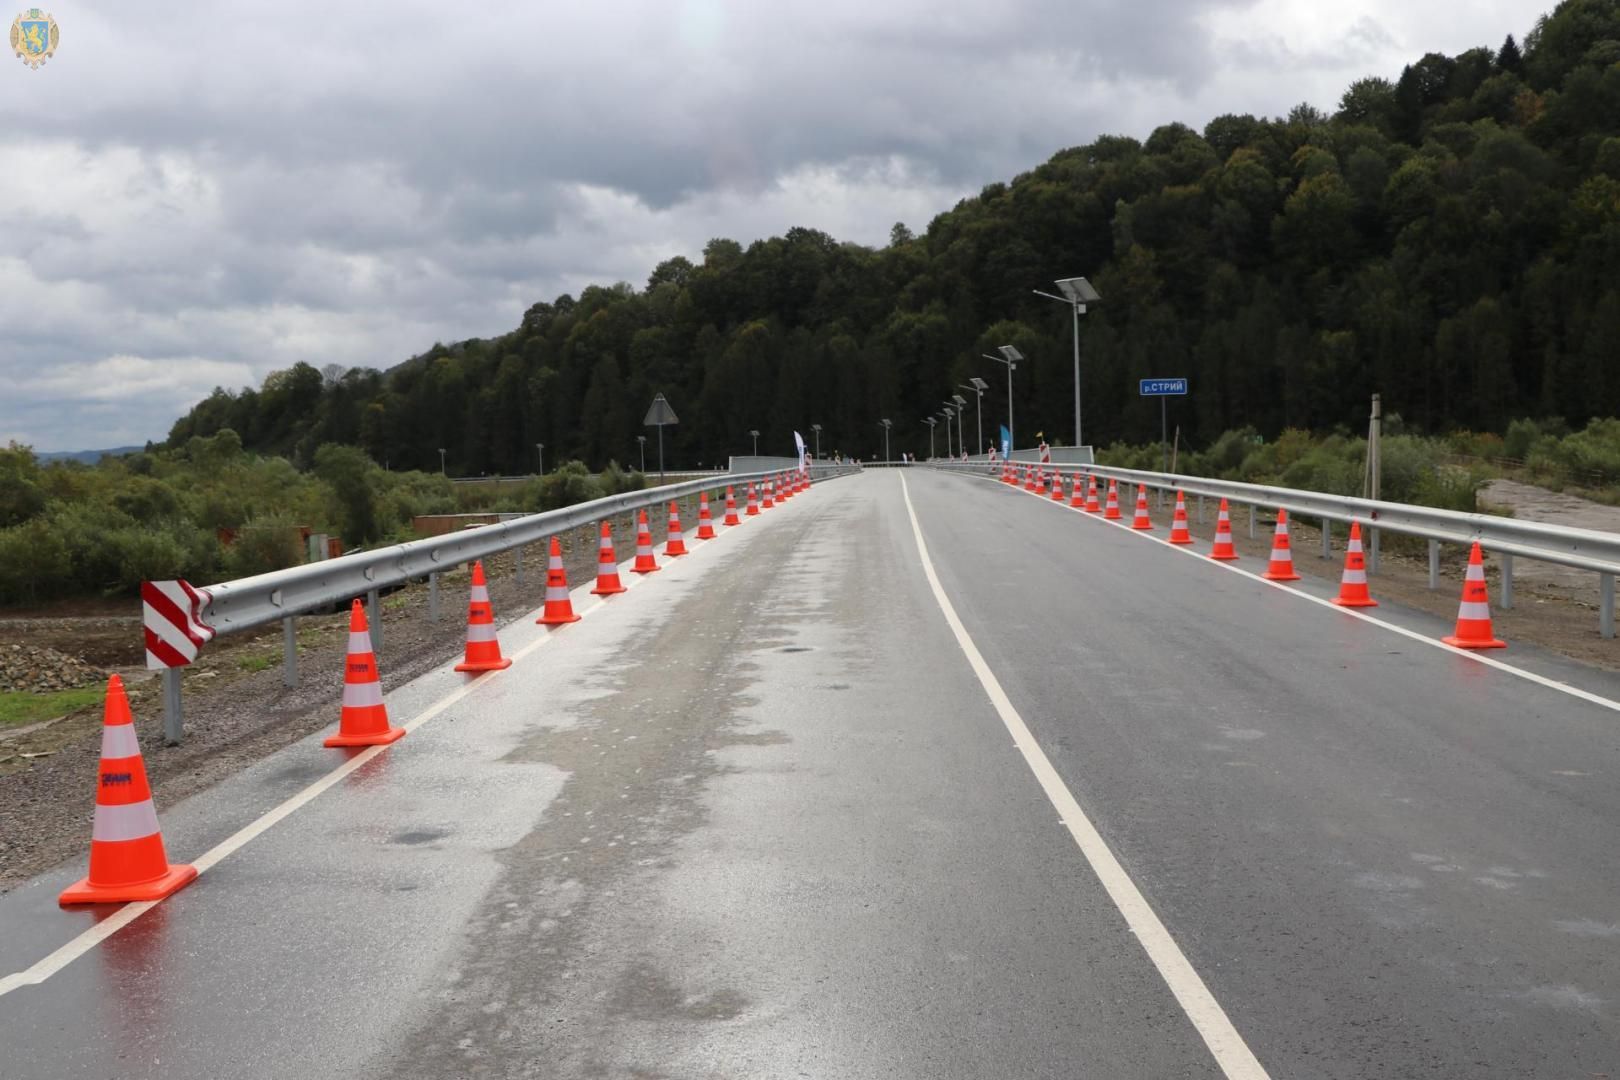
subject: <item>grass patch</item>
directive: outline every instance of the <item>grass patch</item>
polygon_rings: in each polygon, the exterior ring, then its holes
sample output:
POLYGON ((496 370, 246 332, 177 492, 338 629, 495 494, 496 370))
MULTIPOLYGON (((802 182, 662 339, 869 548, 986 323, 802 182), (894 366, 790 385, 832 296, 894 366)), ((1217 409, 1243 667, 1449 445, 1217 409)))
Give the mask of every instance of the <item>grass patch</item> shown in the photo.
POLYGON ((255 673, 269 669, 276 662, 275 657, 267 655, 243 656, 238 661, 239 668, 244 672, 255 673))
POLYGON ((59 717, 102 700, 104 689, 101 685, 83 688, 41 693, 22 691, 0 692, 0 728, 18 726, 59 717))

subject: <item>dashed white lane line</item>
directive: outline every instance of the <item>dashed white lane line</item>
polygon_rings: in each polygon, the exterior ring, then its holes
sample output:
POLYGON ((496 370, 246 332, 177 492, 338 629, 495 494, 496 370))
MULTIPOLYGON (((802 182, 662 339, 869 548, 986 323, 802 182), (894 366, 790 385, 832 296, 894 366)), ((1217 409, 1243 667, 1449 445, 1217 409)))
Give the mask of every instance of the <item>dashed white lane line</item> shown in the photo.
POLYGON ((1079 514, 1084 519, 1120 529, 1130 536, 1157 543, 1182 555, 1192 557, 1207 565, 1246 577, 1263 585, 1314 604, 1337 614, 1360 620, 1456 657, 1500 671, 1615 712, 1620 712, 1620 702, 1604 696, 1508 663, 1477 651, 1456 648, 1438 639, 1376 617, 1363 610, 1340 607, 1331 601, 1265 578, 1228 562, 1211 560, 1190 547, 1169 544, 1168 540, 1149 532, 1133 530, 1125 521, 1112 521, 1045 497, 1035 496, 1019 487, 1019 493, 1034 496, 1040 503, 1079 514))
POLYGON ((922 567, 934 597, 970 665, 1031 770, 1086 859, 1172 993, 1204 1041, 1224 1075, 1232 1080, 1267 1080, 1268 1075, 1224 1011, 1075 799, 1018 713, 956 613, 937 576, 902 474, 902 490, 922 567))
MULTIPOLYGON (((383 752, 396 745, 369 747, 344 760, 343 764, 262 815, 192 861, 201 875, 383 752)), ((163 901, 130 902, 26 969, 0 978, 0 998, 21 987, 40 984, 163 901)), ((411 732, 452 707, 500 672, 485 672, 445 695, 401 726, 411 732)), ((610 598, 591 597, 589 585, 582 585, 571 591, 571 600, 581 605, 577 610, 582 620, 609 605, 610 598)), ((510 655, 515 663, 554 640, 560 626, 510 655)), ((696 542, 685 558, 695 558, 716 545, 717 541, 736 532, 736 527, 718 529, 715 540, 696 542)), ((630 572, 634 559, 620 563, 621 577, 628 591, 636 589, 647 579, 630 572)), ((524 617, 536 616, 538 608, 524 617)))

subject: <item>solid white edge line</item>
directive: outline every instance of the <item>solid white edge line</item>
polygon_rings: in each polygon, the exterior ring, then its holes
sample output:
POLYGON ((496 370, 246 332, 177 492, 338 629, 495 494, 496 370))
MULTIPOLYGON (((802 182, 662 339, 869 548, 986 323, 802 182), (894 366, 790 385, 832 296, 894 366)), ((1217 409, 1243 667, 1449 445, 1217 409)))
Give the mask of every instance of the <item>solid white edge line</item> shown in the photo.
MULTIPOLYGON (((398 744, 366 747, 320 779, 307 786, 190 862, 201 875, 377 756, 398 744)), ((0 997, 24 986, 40 984, 163 901, 130 902, 24 970, 0 978, 0 997)), ((501 672, 484 672, 433 703, 402 726, 408 732, 416 729, 468 696, 472 691, 501 672)), ((591 597, 593 581, 570 590, 571 598, 583 593, 578 612, 581 620, 608 605, 612 597, 591 597)), ((549 633, 510 655, 514 663, 547 644, 568 625, 550 628, 549 633)), ((739 531, 736 526, 716 531, 715 539, 696 542, 683 559, 695 558, 723 538, 739 531)), ((642 585, 649 575, 630 575, 630 581, 620 577, 628 592, 642 585)), ((544 608, 532 609, 519 619, 537 616, 544 608)), ((635 563, 633 558, 620 564, 621 571, 635 563)), ((667 559, 659 566, 666 569, 671 561, 667 559)))
MULTIPOLYGON (((1324 598, 1275 582, 1228 562, 1209 559, 1191 546, 1171 545, 1167 540, 1149 532, 1133 530, 1124 521, 1110 521, 1082 510, 1037 497, 1037 501, 1079 514, 1082 518, 1120 529, 1131 536, 1157 543, 1180 554, 1192 557, 1208 565, 1243 576, 1289 595, 1303 599, 1335 613, 1364 621, 1455 657, 1495 669, 1615 712, 1620 712, 1620 702, 1555 679, 1507 663, 1478 651, 1458 648, 1414 630, 1383 620, 1360 609, 1341 607, 1324 598)), ((1020 488, 1018 493, 1031 495, 1020 488)))
POLYGON ((991 702, 1037 780, 1092 869, 1224 1073, 1230 1080, 1267 1080, 1267 1073, 1086 814, 1040 747, 958 617, 937 576, 902 473, 902 490, 923 572, 946 621, 991 702))

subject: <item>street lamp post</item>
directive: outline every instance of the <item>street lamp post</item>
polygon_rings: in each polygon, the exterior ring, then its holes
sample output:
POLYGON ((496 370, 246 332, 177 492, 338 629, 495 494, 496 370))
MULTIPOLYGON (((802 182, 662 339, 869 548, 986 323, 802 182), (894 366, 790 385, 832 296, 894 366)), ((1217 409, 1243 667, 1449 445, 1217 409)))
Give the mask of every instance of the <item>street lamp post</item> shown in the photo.
POLYGON ((1012 373, 1016 370, 1017 362, 1023 359, 1022 354, 1014 347, 1010 345, 999 346, 1000 357, 982 354, 985 358, 991 359, 1007 367, 1008 424, 1009 454, 1016 446, 1015 430, 1013 420, 1012 373))
POLYGON ((1055 284, 1063 295, 1059 296, 1039 290, 1032 290, 1036 294, 1071 306, 1073 321, 1075 447, 1083 446, 1078 330, 1079 317, 1086 312, 1088 304, 1100 301, 1100 295, 1084 276, 1057 280, 1055 284))
POLYGON ((447 476, 447 471, 445 462, 446 448, 439 448, 438 451, 441 457, 441 475, 447 476))
POLYGON ((930 427, 930 446, 929 459, 932 460, 935 456, 935 449, 934 432, 939 419, 933 415, 921 421, 930 427))
POLYGON ((966 453, 965 436, 963 428, 966 400, 961 395, 953 394, 952 399, 956 402, 957 414, 958 451, 959 455, 966 453))
POLYGON ((889 435, 892 424, 891 420, 886 418, 879 421, 884 430, 885 451, 885 455, 884 459, 886 464, 890 462, 889 439, 889 435))
POLYGON ((960 388, 968 389, 974 392, 977 397, 976 409, 977 429, 977 447, 983 447, 982 416, 982 395, 988 384, 979 377, 970 377, 970 384, 959 384, 960 388))
POLYGON ((538 466, 537 470, 538 474, 543 475, 543 457, 544 443, 537 443, 536 445, 538 460, 538 466))
POLYGON ((757 442, 760 432, 756 429, 751 429, 749 432, 753 440, 753 456, 758 457, 757 442))
POLYGON ((645 457, 645 448, 646 436, 642 435, 635 436, 637 437, 640 459, 640 471, 644 476, 646 472, 645 457))
POLYGON ((819 439, 823 426, 816 422, 815 424, 810 425, 815 437, 815 457, 819 460, 821 456, 819 445, 819 439))
POLYGON ((948 404, 943 407, 942 413, 945 423, 947 442, 947 458, 953 457, 951 433, 951 421, 954 414, 954 407, 948 404))

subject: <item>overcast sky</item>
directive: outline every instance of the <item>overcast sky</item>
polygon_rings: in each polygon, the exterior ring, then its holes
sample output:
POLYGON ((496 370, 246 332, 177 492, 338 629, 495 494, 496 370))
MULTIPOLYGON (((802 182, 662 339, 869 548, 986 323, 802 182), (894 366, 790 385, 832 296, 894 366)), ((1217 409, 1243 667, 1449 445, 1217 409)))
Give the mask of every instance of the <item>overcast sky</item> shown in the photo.
MULTIPOLYGON (((124 1, 46 7, 62 28, 59 54, 38 71, 0 55, 0 437, 48 450, 98 448, 164 438, 172 421, 217 385, 239 388, 298 361, 388 367, 434 344, 510 331, 529 304, 594 282, 643 284, 655 263, 724 235, 745 243, 799 225, 879 246, 897 219, 918 230, 962 197, 1106 132, 1144 136, 1169 120, 1200 126, 1225 111, 1280 115, 1302 100, 1331 111, 1348 81, 1372 73, 1391 77, 1426 51, 1455 52, 1524 34, 1555 0, 1340 0, 1001 0, 968 6, 915 0, 616 0, 612 3, 375 3, 124 1)), ((1085 272, 1085 253, 1052 273, 1085 272)))

